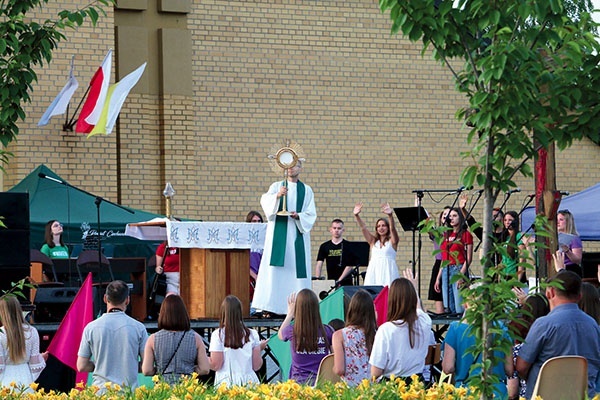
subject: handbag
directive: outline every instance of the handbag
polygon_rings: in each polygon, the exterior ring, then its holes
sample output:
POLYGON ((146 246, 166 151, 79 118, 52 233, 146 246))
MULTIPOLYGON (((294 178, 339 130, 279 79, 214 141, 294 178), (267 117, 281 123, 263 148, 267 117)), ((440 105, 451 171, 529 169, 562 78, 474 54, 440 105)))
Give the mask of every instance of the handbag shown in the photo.
POLYGON ((167 290, 166 275, 157 273, 154 277, 152 284, 151 289, 149 296, 149 301, 154 301, 157 295, 160 296, 165 296, 167 290))
MULTIPOLYGON (((166 276, 163 269, 163 273, 160 274, 156 273, 153 279, 150 292, 148 298, 148 300, 152 303, 155 301, 156 295, 162 296, 166 296, 167 289, 166 276)), ((162 262, 160 267, 164 267, 164 263, 169 247, 166 245, 163 253, 162 262)))

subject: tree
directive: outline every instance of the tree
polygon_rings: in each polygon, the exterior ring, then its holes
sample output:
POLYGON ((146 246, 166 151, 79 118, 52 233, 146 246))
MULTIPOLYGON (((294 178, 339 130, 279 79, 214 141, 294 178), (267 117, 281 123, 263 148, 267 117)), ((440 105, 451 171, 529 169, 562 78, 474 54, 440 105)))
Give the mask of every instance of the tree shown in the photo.
POLYGON ((100 13, 105 13, 101 7, 114 4, 114 0, 95 0, 85 7, 74 11, 64 10, 59 13, 56 19, 47 20, 41 23, 29 19, 25 16, 36 8, 40 8, 49 0, 5 0, 0 3, 0 14, 4 20, 0 24, 0 75, 1 79, 0 94, 0 142, 2 146, 0 150, 0 169, 4 169, 4 165, 8 163, 11 153, 5 150, 9 143, 16 139, 19 132, 18 121, 27 118, 23 109, 23 102, 30 102, 30 94, 32 90, 32 83, 38 79, 34 69, 51 62, 52 52, 60 41, 66 38, 64 31, 69 28, 75 28, 82 25, 88 17, 95 26, 100 13))
POLYGON ((392 34, 402 33, 412 41, 422 41, 424 50, 431 48, 434 56, 452 72, 458 92, 465 94, 465 104, 456 114, 469 128, 466 141, 474 147, 463 156, 472 159, 472 164, 463 171, 461 178, 463 184, 468 187, 476 183, 484 188, 483 244, 484 285, 475 290, 480 302, 466 313, 468 321, 477 326, 478 348, 474 350, 481 354, 483 367, 479 378, 474 380, 481 398, 491 398, 494 379, 489 373, 494 358, 492 349, 510 350, 508 341, 492 343, 492 335, 498 331, 494 321, 512 318, 505 303, 510 294, 510 288, 517 283, 515 279, 496 281, 497 271, 492 264, 490 255, 497 251, 507 251, 492 239, 492 210, 499 194, 516 186, 514 178, 517 173, 532 177, 531 162, 538 149, 556 145, 561 149, 567 148, 575 140, 589 137, 597 142, 600 128, 600 102, 597 85, 600 78, 599 55, 600 46, 594 35, 596 27, 585 10, 592 8, 588 0, 564 2, 560 0, 499 0, 379 0, 381 12, 389 11, 392 22, 392 34))

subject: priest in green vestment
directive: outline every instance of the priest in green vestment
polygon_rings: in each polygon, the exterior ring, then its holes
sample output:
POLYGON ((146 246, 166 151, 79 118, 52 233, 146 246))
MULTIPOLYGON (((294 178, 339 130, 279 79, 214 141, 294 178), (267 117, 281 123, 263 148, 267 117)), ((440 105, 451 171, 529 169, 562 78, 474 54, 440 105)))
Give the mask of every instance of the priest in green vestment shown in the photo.
POLYGON ((289 294, 305 288, 311 288, 311 249, 310 232, 316 220, 316 210, 314 200, 314 194, 311 187, 298 180, 302 169, 302 162, 298 161, 296 165, 288 170, 288 176, 287 181, 279 181, 272 184, 267 192, 261 196, 261 204, 268 223, 267 227, 264 250, 256 282, 255 290, 252 307, 258 310, 282 315, 287 313, 287 299, 289 294), (286 202, 286 208, 289 212, 288 216, 277 215, 278 211, 282 209, 284 198, 286 202))

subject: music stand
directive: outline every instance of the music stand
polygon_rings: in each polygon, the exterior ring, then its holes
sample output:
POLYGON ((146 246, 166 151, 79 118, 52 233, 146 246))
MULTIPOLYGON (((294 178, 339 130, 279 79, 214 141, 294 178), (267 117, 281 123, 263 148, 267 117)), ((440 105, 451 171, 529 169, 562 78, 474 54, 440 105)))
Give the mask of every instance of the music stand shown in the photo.
POLYGON ((370 250, 370 246, 368 242, 360 241, 349 241, 347 246, 350 259, 343 260, 345 266, 354 265, 354 270, 352 274, 353 278, 353 286, 359 286, 359 266, 368 266, 369 260, 370 250))
POLYGON ((420 222, 427 219, 428 215, 427 211, 422 207, 403 207, 401 208, 394 208, 394 211, 404 231, 413 231, 417 230, 420 222))
MULTIPOLYGON (((419 230, 419 236, 420 234, 420 230, 419 226, 420 222, 428 218, 428 213, 421 205, 416 207, 408 207, 394 208, 394 211, 404 231, 412 231, 412 238, 413 256, 412 258, 413 274, 415 274, 415 270, 417 266, 416 257, 416 231, 419 230)), ((418 280, 418 291, 421 292, 421 279, 420 256, 420 250, 419 252, 418 273, 419 271, 418 280)))

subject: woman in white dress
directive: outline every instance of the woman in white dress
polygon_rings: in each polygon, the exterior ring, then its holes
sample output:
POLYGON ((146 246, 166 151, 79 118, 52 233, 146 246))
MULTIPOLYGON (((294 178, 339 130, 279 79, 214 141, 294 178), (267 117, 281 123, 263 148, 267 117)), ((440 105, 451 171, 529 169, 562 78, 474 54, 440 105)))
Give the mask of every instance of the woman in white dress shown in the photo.
POLYGON ((393 211, 389 204, 385 203, 381 205, 381 211, 389 217, 377 219, 375 233, 370 232, 360 217, 363 205, 362 203, 356 203, 353 213, 355 217, 364 237, 371 247, 371 255, 364 280, 364 285, 369 286, 373 285, 388 286, 396 279, 400 277, 396 261, 396 255, 399 239, 392 213, 393 211))
POLYGON ((263 361, 260 353, 266 346, 266 341, 260 341, 258 333, 254 330, 246 327, 243 322, 242 315, 242 306, 240 301, 236 296, 228 295, 222 303, 219 328, 212 333, 209 349, 210 353, 209 362, 211 369, 215 371, 215 386, 217 387, 224 383, 228 386, 254 384, 260 382, 255 372, 261 368, 263 361))
POLYGON ((0 319, 2 326, 0 333, 0 386, 7 387, 13 382, 19 387, 21 386, 31 392, 29 385, 35 381, 45 367, 46 353, 40 355, 39 348, 39 335, 37 330, 24 321, 22 309, 16 297, 8 295, 0 299, 0 319))

